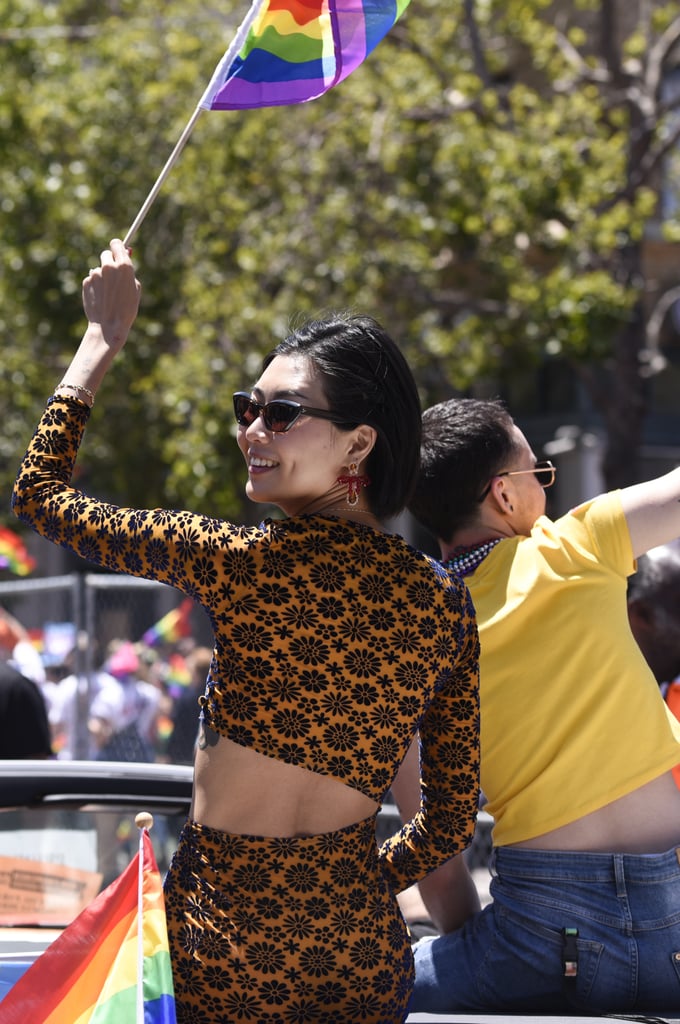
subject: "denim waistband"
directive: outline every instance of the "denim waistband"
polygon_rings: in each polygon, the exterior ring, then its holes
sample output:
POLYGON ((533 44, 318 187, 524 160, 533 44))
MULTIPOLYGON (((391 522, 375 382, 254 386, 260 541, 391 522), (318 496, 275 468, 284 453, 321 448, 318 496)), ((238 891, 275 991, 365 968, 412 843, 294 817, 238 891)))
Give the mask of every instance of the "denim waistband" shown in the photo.
POLYGON ((494 849, 491 860, 492 871, 505 878, 532 879, 578 880, 600 882, 614 881, 622 876, 631 882, 649 883, 655 881, 666 881, 673 878, 680 878, 680 846, 659 854, 541 851, 534 849, 499 847, 494 849))

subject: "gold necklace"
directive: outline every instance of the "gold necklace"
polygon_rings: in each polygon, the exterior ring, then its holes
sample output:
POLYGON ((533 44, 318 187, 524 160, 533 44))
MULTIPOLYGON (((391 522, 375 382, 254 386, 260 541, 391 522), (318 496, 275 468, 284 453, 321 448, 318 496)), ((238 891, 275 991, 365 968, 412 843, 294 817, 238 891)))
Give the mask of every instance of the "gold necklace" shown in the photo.
POLYGON ((350 506, 344 507, 330 507, 326 509, 320 510, 316 513, 322 515, 328 512, 338 511, 346 514, 350 513, 355 514, 374 515, 370 510, 354 508, 350 506))

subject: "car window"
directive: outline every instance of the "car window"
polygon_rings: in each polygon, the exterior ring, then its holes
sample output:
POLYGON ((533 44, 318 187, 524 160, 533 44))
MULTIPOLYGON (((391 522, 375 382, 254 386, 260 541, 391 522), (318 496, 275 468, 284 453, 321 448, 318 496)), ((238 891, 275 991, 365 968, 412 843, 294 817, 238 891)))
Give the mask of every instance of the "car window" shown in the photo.
MULTIPOLYGON (((106 886, 124 870, 137 851, 140 836, 132 812, 111 807, 67 808, 47 808, 43 807, 0 810, 0 926, 66 926, 106 886)), ((151 837, 158 866, 162 876, 166 871, 184 819, 178 815, 166 815, 155 812, 151 837)))

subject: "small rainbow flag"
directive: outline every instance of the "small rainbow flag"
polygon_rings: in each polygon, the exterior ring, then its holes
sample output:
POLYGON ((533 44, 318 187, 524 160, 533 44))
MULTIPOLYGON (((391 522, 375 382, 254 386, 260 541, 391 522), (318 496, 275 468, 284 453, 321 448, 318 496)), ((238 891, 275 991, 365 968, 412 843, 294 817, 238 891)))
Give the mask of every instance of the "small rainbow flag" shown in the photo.
POLYGON ((141 829, 140 849, 123 873, 94 899, 18 980, 0 1004, 1 1024, 150 1024, 176 1024, 175 1003, 161 880, 148 831, 141 829))
POLYGON ((392 27, 408 5, 409 0, 255 0, 233 43, 218 65, 198 107, 205 109, 241 109, 294 104, 315 99, 340 82, 359 66, 392 27))
POLYGON ((158 740, 161 744, 167 743, 174 730, 174 724, 171 718, 165 714, 160 714, 157 719, 156 729, 156 733, 158 740))
POLYGON ((16 575, 24 576, 29 574, 35 567, 36 563, 34 558, 29 555, 23 542, 17 534, 4 526, 0 526, 0 569, 7 569, 16 575))
POLYGON ((192 680, 192 676, 185 658, 180 653, 174 653, 169 656, 165 670, 162 677, 165 684, 168 688, 185 688, 191 685, 192 680))
POLYGON ((178 607, 170 611, 146 631, 142 637, 142 642, 149 646, 155 646, 160 643, 174 644, 181 639, 191 637, 192 633, 190 618, 194 601, 190 598, 185 598, 178 607))

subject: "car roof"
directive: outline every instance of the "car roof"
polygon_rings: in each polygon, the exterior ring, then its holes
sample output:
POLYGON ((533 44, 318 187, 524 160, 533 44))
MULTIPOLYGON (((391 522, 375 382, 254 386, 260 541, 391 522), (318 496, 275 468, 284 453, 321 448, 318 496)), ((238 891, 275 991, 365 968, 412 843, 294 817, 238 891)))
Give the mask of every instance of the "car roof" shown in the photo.
POLYGON ((0 760, 0 808, 35 806, 48 806, 81 805, 85 803, 129 805, 143 811, 140 800, 160 809, 171 808, 185 809, 191 798, 193 768, 187 765, 125 762, 35 760, 0 760))

